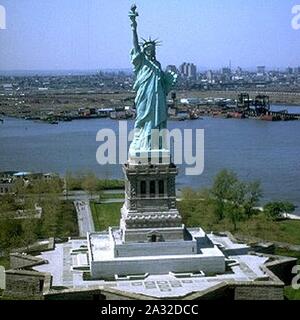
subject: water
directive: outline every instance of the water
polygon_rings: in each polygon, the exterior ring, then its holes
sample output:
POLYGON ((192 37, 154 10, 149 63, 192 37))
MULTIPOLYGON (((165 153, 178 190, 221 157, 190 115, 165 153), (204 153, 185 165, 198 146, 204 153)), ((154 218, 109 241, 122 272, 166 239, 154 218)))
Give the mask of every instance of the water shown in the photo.
POLYGON ((287 113, 294 114, 300 114, 300 106, 284 105, 272 105, 271 108, 271 110, 276 112, 277 111, 281 111, 286 110, 289 112, 287 113))
MULTIPOLYGON (((264 202, 270 200, 288 200, 299 206, 298 215, 300 211, 300 121, 284 122, 268 122, 252 120, 220 119, 206 118, 201 120, 178 122, 169 122, 169 129, 178 128, 205 129, 205 170, 201 176, 184 176, 184 167, 179 167, 180 171, 177 181, 178 188, 189 186, 196 188, 205 187, 211 185, 213 178, 221 169, 226 168, 234 170, 242 180, 261 180, 264 191, 264 202)), ((99 129, 105 128, 118 129, 118 122, 107 119, 81 120, 70 122, 62 122, 56 125, 10 118, 5 118, 4 124, 0 124, 0 171, 13 170, 41 172, 56 172, 64 175, 68 171, 77 172, 89 170, 95 172, 100 178, 123 178, 120 164, 116 166, 111 165, 101 166, 96 162, 96 151, 100 143, 96 141, 96 134, 99 129)), ((134 122, 130 122, 131 127, 134 122)))

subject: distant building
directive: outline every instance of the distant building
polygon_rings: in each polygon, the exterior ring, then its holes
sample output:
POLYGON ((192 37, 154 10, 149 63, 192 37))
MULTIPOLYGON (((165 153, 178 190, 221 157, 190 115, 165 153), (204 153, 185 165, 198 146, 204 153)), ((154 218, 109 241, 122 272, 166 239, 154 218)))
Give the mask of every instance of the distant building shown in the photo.
POLYGON ((241 67, 238 67, 236 71, 237 74, 240 75, 244 72, 243 71, 241 67))
POLYGON ((295 69, 294 67, 294 73, 296 74, 300 74, 300 67, 296 67, 295 69))
POLYGON ((14 184, 12 179, 6 179, 8 180, 0 179, 0 195, 11 193, 13 192, 13 190, 14 184))
POLYGON ((179 73, 177 67, 174 65, 168 65, 166 68, 166 72, 175 72, 177 75, 179 73))
POLYGON ((286 69, 286 73, 291 75, 292 73, 293 75, 293 68, 289 67, 286 69))
POLYGON ((184 63, 179 66, 179 71, 181 76, 183 76, 183 77, 187 75, 187 63, 184 62, 184 63))
POLYGON ((3 89, 6 91, 12 91, 13 89, 13 85, 9 83, 7 84, 3 84, 3 89))
POLYGON ((226 68, 222 68, 222 74, 225 75, 231 75, 231 68, 225 67, 226 68))
POLYGON ((180 101, 181 104, 194 105, 200 104, 199 103, 199 99, 197 98, 182 98, 180 101))
POLYGON ((264 66, 257 66, 257 75, 264 75, 266 71, 266 67, 264 66))
POLYGON ((40 179, 50 180, 56 177, 57 177, 57 175, 53 173, 45 173, 47 174, 42 173, 22 172, 10 171, 6 171, 8 172, 0 172, 0 195, 6 194, 14 192, 14 188, 16 181, 22 179, 24 183, 27 183, 31 181, 31 180, 40 179))
POLYGON ((209 83, 212 83, 213 81, 214 76, 212 70, 208 70, 210 71, 207 71, 206 76, 209 83))
POLYGON ((11 171, 7 171, 9 172, 0 172, 0 195, 11 193, 13 189, 14 184, 13 175, 17 172, 11 171))
POLYGON ((196 79, 197 75, 197 66, 192 63, 188 63, 184 62, 181 66, 180 64, 179 70, 180 74, 185 78, 192 79, 196 79))
POLYGON ((192 63, 188 65, 188 78, 195 79, 196 79, 197 75, 197 67, 192 63))

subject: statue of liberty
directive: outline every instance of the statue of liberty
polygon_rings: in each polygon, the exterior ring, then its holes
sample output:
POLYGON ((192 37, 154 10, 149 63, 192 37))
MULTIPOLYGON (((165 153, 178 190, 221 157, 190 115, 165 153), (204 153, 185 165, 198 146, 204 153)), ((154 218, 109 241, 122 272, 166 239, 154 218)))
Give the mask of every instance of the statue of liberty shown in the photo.
POLYGON ((135 134, 130 149, 130 153, 140 151, 150 151, 154 148, 151 144, 151 133, 155 130, 162 130, 167 128, 167 120, 168 114, 166 97, 176 83, 177 75, 173 72, 163 72, 160 64, 156 59, 156 48, 160 43, 156 40, 143 40, 140 44, 138 40, 136 19, 138 15, 136 11, 136 5, 133 5, 129 14, 133 35, 133 48, 131 52, 131 61, 134 67, 134 71, 136 79, 133 89, 137 92, 135 101, 136 109, 135 134))

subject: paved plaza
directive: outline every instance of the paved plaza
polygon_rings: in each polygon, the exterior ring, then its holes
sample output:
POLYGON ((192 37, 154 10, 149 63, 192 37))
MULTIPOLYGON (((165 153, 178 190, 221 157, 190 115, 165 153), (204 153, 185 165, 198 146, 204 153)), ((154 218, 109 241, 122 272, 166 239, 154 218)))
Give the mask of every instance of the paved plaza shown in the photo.
MULTIPOLYGON (((261 266, 267 262, 269 258, 252 255, 241 255, 228 257, 233 263, 229 271, 222 275, 217 275, 213 277, 207 277, 202 275, 182 278, 178 278, 171 274, 159 275, 150 275, 144 279, 140 280, 120 280, 114 281, 92 280, 83 280, 83 272, 72 270, 74 259, 74 254, 71 254, 73 249, 75 251, 88 245, 86 240, 70 240, 69 242, 61 244, 57 244, 55 250, 42 253, 41 257, 49 262, 47 264, 36 266, 34 269, 41 272, 48 272, 52 274, 53 278, 53 287, 84 288, 99 286, 114 288, 124 292, 141 294, 153 297, 162 298, 182 297, 190 293, 203 291, 225 282, 235 281, 240 282, 247 282, 257 280, 267 280, 270 278, 262 271, 261 266)), ((230 245, 232 241, 227 238, 226 242, 230 245)))

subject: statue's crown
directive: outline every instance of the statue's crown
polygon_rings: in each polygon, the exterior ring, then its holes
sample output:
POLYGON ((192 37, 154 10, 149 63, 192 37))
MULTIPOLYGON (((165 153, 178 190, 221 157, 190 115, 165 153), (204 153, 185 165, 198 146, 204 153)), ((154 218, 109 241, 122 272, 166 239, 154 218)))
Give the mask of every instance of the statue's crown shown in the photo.
POLYGON ((146 46, 152 45, 156 47, 161 45, 161 41, 160 41, 157 39, 152 40, 150 36, 148 40, 147 40, 143 38, 142 39, 141 37, 142 41, 140 44, 143 48, 148 47, 146 46))

